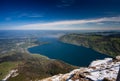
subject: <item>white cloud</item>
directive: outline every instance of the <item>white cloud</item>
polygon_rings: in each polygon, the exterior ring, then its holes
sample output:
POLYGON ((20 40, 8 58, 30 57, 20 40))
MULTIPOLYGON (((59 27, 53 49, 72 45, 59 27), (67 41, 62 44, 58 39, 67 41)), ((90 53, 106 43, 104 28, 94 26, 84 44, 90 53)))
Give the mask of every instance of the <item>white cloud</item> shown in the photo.
MULTIPOLYGON (((99 23, 104 23, 105 25, 105 22, 118 22, 116 23, 120 22, 120 16, 116 17, 107 17, 95 19, 90 19, 78 20, 74 20, 60 21, 46 23, 42 23, 30 24, 24 25, 19 27, 19 28, 24 29, 43 29, 48 30, 46 29, 50 30, 49 29, 55 30, 59 29, 63 30, 66 29, 64 30, 71 29, 69 30, 76 29, 85 29, 88 27, 79 27, 81 26, 77 27, 79 26, 76 27, 76 25, 84 25, 90 23, 96 24, 99 23)), ((90 26, 87 28, 90 29, 90 26)), ((109 28, 108 26, 107 28, 109 28)))
POLYGON ((101 25, 105 24, 103 22, 99 22, 95 24, 101 25))

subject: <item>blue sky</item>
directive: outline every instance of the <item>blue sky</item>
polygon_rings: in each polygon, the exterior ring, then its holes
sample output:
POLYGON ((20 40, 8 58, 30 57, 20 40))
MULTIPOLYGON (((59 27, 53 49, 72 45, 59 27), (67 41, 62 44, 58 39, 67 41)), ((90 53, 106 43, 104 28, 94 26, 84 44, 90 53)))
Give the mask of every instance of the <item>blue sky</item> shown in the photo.
POLYGON ((9 30, 7 29, 14 30, 32 30, 30 29, 39 30, 37 29, 42 30, 120 30, 120 0, 0 0, 0 29, 3 30, 9 30))

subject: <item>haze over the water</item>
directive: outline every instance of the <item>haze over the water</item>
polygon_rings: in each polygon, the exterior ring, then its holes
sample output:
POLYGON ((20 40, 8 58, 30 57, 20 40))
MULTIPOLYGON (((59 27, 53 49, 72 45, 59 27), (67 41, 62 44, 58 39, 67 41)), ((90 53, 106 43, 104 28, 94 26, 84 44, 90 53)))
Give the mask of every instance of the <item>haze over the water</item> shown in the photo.
POLYGON ((120 30, 120 0, 0 0, 0 30, 120 30))

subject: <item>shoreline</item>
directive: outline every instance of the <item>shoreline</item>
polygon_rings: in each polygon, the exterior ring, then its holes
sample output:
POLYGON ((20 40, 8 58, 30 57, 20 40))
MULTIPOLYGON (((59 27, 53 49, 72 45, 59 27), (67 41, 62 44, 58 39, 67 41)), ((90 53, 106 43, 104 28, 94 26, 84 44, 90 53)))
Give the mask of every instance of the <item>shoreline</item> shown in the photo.
POLYGON ((62 42, 67 44, 76 45, 74 46, 79 46, 90 49, 101 54, 109 56, 109 58, 116 58, 108 54, 106 54, 96 50, 89 47, 79 45, 71 43, 69 43, 59 40, 62 42))
POLYGON ((29 46, 25 48, 25 52, 29 54, 34 54, 32 53, 31 53, 27 50, 30 48, 35 47, 40 45, 32 45, 30 46, 29 46))
MULTIPOLYGON (((28 49, 33 47, 40 46, 36 44, 37 45, 32 45, 25 48, 25 52, 32 55, 38 55, 43 57, 47 59, 53 60, 57 60, 56 59, 52 59, 44 55, 37 53, 32 53, 28 51, 28 49)), ((41 43, 41 45, 42 45, 42 44, 41 43)))

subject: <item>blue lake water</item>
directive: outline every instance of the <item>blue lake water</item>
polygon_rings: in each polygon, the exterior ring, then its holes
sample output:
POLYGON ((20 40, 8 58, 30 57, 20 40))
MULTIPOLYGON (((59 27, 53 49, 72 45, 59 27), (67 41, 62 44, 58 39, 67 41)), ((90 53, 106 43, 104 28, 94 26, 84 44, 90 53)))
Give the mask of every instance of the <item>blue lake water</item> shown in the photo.
POLYGON ((41 38, 39 39, 40 41, 49 42, 48 44, 40 45, 41 46, 36 46, 28 49, 28 51, 32 53, 36 53, 44 55, 50 58, 55 59, 61 60, 70 64, 80 66, 88 66, 91 62, 92 61, 98 59, 102 59, 108 57, 109 57, 109 56, 102 54, 99 53, 89 48, 87 48, 80 46, 73 45, 60 42, 58 39, 54 38, 49 38, 49 37, 47 38, 41 38))

